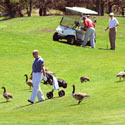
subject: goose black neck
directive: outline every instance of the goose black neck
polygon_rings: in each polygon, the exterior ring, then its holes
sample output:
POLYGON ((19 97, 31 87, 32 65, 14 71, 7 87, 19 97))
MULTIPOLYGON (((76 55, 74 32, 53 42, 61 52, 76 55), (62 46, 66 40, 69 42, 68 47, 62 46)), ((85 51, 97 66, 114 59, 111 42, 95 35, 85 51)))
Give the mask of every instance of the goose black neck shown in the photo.
POLYGON ((4 87, 3 86, 4 92, 5 93, 6 92, 6 88, 4 87))
POLYGON ((25 75, 26 77, 26 81, 28 81, 28 77, 29 76, 25 75))
POLYGON ((75 86, 73 84, 73 89, 72 93, 75 93, 75 86))

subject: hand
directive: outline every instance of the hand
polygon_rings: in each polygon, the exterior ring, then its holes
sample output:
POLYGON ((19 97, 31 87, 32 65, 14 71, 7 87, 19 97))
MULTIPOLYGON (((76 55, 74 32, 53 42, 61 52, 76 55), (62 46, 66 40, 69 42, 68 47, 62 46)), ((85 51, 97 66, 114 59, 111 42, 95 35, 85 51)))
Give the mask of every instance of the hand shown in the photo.
POLYGON ((105 28, 105 31, 109 30, 107 29, 109 28, 105 28))
POLYGON ((112 27, 114 28, 112 28, 110 29, 115 30, 115 27, 112 27))

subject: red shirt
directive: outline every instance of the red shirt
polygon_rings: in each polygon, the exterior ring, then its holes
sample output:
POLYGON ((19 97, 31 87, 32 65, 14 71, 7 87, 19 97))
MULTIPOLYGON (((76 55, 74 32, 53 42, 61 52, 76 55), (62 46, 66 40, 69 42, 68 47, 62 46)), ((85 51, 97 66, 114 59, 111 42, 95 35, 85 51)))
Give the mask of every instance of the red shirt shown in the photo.
POLYGON ((91 27, 95 27, 95 24, 89 19, 85 19, 84 22, 85 27, 90 28, 91 27))

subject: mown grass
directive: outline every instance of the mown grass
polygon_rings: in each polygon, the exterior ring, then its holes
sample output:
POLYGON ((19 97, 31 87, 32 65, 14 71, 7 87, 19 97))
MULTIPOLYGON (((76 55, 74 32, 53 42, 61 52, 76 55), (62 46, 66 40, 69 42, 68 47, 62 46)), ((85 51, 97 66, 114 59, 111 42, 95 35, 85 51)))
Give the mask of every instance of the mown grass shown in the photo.
MULTIPOLYGON (((49 125, 94 125, 92 124, 98 125, 102 124, 107 125, 125 125, 125 93, 124 95, 125 87, 125 82, 118 82, 119 78, 116 78, 116 74, 120 71, 123 71, 125 68, 125 24, 125 19, 121 17, 117 17, 121 25, 118 27, 116 51, 111 51, 107 50, 108 36, 108 32, 103 31, 107 25, 108 21, 108 17, 98 17, 96 27, 97 41, 95 49, 88 48, 82 48, 77 46, 73 46, 58 42, 53 42, 52 39, 53 34, 56 28, 59 24, 61 17, 55 17, 49 16, 47 17, 27 17, 11 19, 6 21, 1 21, 0 24, 0 87, 5 86, 8 92, 12 93, 14 97, 10 102, 6 103, 2 95, 3 89, 0 90, 0 124, 4 124, 15 125, 15 124, 22 125, 42 124, 49 125), (61 98, 56 98, 40 103, 37 103, 33 105, 29 105, 27 101, 31 93, 28 89, 29 88, 25 83, 24 73, 30 74, 33 60, 32 53, 33 49, 38 49, 41 55, 45 61, 45 66, 55 73, 57 78, 62 78, 68 82, 68 88, 64 91, 66 91, 66 96, 61 98), (76 92, 84 92, 89 94, 90 98, 85 99, 79 106, 76 101, 71 97, 72 88, 72 84, 76 84, 76 92), (81 84, 79 78, 84 75, 91 78, 91 82, 81 84)), ((47 92, 51 90, 51 86, 41 84, 41 87, 45 96, 47 92)), ((57 97, 58 95, 56 90, 54 94, 57 97)))

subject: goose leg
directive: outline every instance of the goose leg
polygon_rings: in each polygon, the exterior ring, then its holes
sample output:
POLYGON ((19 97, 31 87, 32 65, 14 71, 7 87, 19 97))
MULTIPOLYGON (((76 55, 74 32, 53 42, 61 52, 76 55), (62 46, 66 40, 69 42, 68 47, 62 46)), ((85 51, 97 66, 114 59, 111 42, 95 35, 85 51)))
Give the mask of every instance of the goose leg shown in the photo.
POLYGON ((78 104, 80 104, 82 100, 79 100, 78 104))
POLYGON ((121 82, 121 78, 120 76, 120 80, 121 82))
POLYGON ((123 77, 123 81, 125 81, 125 77, 123 77))

